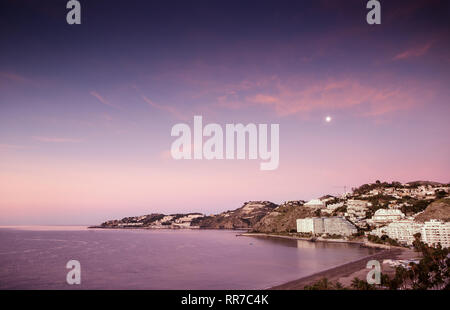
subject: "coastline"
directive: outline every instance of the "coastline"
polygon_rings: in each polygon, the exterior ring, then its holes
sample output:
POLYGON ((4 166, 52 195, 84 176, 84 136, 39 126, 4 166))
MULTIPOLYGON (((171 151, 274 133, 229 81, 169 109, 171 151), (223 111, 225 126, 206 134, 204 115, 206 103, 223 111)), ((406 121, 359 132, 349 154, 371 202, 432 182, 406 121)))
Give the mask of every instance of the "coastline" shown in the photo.
MULTIPOLYGON (((383 259, 396 259, 401 254, 402 250, 398 249, 391 250, 384 250, 378 253, 347 263, 307 276, 279 285, 269 288, 269 290, 303 290, 306 285, 310 285, 326 277, 330 281, 335 282, 337 281, 346 286, 350 285, 352 279, 358 275, 367 275, 368 269, 366 269, 367 262, 371 260, 378 260, 382 262, 383 259)), ((365 280, 365 277, 359 277, 360 279, 365 280)))
POLYGON ((296 236, 284 235, 265 233, 252 233, 246 232, 237 235, 237 236, 256 237, 268 237, 288 239, 295 240, 300 240, 312 242, 340 243, 357 244, 363 247, 377 248, 384 249, 396 249, 394 248, 402 249, 406 248, 393 246, 382 244, 373 243, 365 241, 366 242, 360 241, 354 241, 342 239, 328 239, 319 237, 315 238, 309 237, 300 237, 296 236))
POLYGON ((349 262, 294 280, 265 289, 274 290, 303 290, 305 286, 310 285, 326 277, 330 281, 335 282, 339 282, 348 288, 351 284, 351 281, 356 277, 364 281, 370 269, 366 268, 368 260, 378 260, 381 265, 382 273, 390 275, 395 274, 395 269, 389 265, 383 264, 383 259, 409 259, 418 257, 417 253, 410 249, 358 241, 350 241, 339 239, 316 239, 312 241, 311 238, 261 233, 243 233, 236 236, 265 237, 308 241, 312 242, 330 242, 358 244, 363 247, 368 247, 381 248, 380 252, 349 262))
MULTIPOLYGON (((325 267, 326 269, 310 274, 304 274, 300 277, 295 275, 280 281, 265 284, 261 289, 270 290, 303 290, 305 286, 310 285, 326 277, 331 283, 339 282, 346 287, 350 287, 353 279, 356 277, 364 281, 370 269, 366 268, 368 260, 377 260, 380 262, 382 273, 391 276, 395 273, 395 267, 392 267, 389 263, 383 264, 383 260, 387 259, 396 260, 406 260, 415 259, 419 257, 418 253, 408 248, 397 247, 378 244, 373 244, 361 241, 338 239, 315 238, 301 237, 294 235, 270 233, 253 233, 246 231, 236 231, 225 229, 203 229, 208 230, 228 231, 233 235, 237 237, 271 238, 297 240, 313 242, 338 243, 345 243, 352 244, 356 247, 366 247, 377 248, 379 249, 366 256, 331 267, 325 267), (289 280, 288 282, 283 282, 289 280)), ((38 226, 32 226, 33 230, 64 230, 68 226, 38 226)), ((106 229, 115 230, 150 230, 135 227, 119 228, 114 229, 110 227, 106 229)), ((70 226, 71 230, 76 230, 83 228, 82 230, 87 230, 87 226, 70 226)), ((178 231, 181 229, 166 229, 178 231)), ((29 225, 25 227, 31 228, 29 225)))

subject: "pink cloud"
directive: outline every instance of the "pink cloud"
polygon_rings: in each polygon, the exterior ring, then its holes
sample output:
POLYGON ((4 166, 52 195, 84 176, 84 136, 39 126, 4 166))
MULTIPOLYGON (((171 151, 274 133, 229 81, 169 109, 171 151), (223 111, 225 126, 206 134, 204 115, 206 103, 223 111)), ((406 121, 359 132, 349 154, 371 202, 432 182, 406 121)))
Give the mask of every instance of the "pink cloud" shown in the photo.
POLYGON ((383 13, 385 17, 383 23, 385 21, 390 24, 393 23, 398 23, 399 20, 406 20, 414 18, 414 15, 418 13, 426 7, 435 6, 440 6, 439 0, 417 0, 413 1, 409 1, 402 5, 395 7, 395 6, 384 12, 383 13))
POLYGON ((33 136, 33 139, 37 141, 49 143, 67 143, 65 142, 73 143, 80 142, 84 141, 82 139, 66 138, 56 137, 38 136, 33 136))
POLYGON ((101 102, 103 104, 111 107, 118 108, 116 105, 111 103, 102 96, 97 92, 95 91, 91 91, 90 94, 91 95, 101 102))
POLYGON ((243 102, 237 99, 234 94, 228 94, 230 95, 225 95, 217 97, 217 103, 216 105, 222 108, 230 109, 233 110, 237 110, 242 108, 248 105, 246 102, 243 102))
POLYGON ((28 82, 29 80, 22 76, 14 73, 8 72, 0 72, 0 77, 14 82, 28 82))
POLYGON ((28 77, 12 72, 6 72, 2 71, 4 72, 0 72, 0 88, 4 88, 7 86, 5 85, 13 86, 11 85, 18 86, 33 87, 45 85, 47 81, 40 79, 32 79, 28 77))
POLYGON ((105 113, 101 115, 101 118, 107 121, 112 121, 113 119, 113 118, 110 114, 106 113, 105 113))
MULTIPOLYGON (((278 80, 274 91, 269 92, 259 92, 254 95, 247 96, 245 100, 240 102, 240 105, 235 104, 234 107, 246 107, 257 105, 273 109, 278 116, 285 116, 321 110, 351 110, 356 114, 366 116, 378 116, 400 110, 406 110, 418 104, 419 97, 418 90, 411 91, 417 87, 396 86, 395 83, 384 86, 375 86, 371 83, 365 83, 358 80, 350 79, 339 79, 335 78, 324 81, 308 82, 292 79, 288 83, 278 80)), ((428 98, 430 94, 424 91, 420 96, 428 98)))
POLYGON ((424 55, 428 52, 432 45, 432 42, 428 42, 428 43, 422 46, 412 48, 405 51, 396 55, 393 59, 395 60, 399 60, 408 59, 414 57, 419 57, 424 55))
POLYGON ((0 149, 25 149, 26 147, 21 145, 7 144, 0 144, 0 149))
POLYGON ((260 94, 258 94, 254 96, 247 99, 251 102, 270 105, 271 104, 275 104, 279 103, 279 99, 276 97, 268 95, 260 94))
POLYGON ((170 114, 174 117, 180 120, 185 120, 188 118, 176 108, 172 106, 168 105, 164 105, 153 102, 152 100, 143 95, 141 96, 144 101, 151 106, 159 110, 166 112, 170 114))
POLYGON ((166 150, 164 151, 163 151, 159 154, 160 158, 160 159, 165 160, 167 160, 172 159, 171 150, 166 150))

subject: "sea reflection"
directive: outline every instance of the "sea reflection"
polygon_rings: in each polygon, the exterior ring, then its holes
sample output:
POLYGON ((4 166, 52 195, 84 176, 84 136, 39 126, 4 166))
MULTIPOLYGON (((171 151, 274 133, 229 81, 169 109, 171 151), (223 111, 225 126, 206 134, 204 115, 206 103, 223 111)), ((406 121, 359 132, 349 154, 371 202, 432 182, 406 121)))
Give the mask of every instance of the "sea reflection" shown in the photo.
POLYGON ((264 237, 236 237, 237 231, 203 230, 108 230, 50 226, 33 228, 29 227, 0 229, 0 289, 262 289, 289 281, 369 255, 373 251, 356 245, 264 237), (82 271, 82 284, 78 286, 68 286, 65 281, 67 272, 66 263, 72 259, 80 260, 82 271))

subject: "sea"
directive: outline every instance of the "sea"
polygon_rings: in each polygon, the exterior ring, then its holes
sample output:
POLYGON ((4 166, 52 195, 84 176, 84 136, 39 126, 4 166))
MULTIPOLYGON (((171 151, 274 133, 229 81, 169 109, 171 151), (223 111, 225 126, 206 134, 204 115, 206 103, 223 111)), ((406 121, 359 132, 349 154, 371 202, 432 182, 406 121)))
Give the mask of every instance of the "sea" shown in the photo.
POLYGON ((85 227, 65 226, 37 226, 25 227, 0 227, 0 289, 52 290, 67 289, 126 289, 146 290, 151 289, 224 289, 228 290, 247 289, 264 289, 306 276, 374 254, 377 250, 346 243, 313 242, 269 237, 239 236, 240 231, 224 230, 182 230, 108 229, 93 229, 85 227), (73 270, 67 267, 67 263, 73 259, 79 262, 79 274, 80 284, 68 283, 67 274, 73 270))

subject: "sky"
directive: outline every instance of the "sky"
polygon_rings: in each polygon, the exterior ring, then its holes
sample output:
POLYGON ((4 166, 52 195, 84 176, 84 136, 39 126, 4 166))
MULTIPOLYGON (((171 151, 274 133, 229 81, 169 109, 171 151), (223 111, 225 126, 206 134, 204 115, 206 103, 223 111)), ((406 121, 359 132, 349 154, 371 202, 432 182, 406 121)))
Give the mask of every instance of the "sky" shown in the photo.
POLYGON ((381 25, 367 25, 366 1, 299 0, 293 1, 191 1, 132 1, 81 0, 81 25, 67 25, 66 1, 3 0, 0 8, 0 225, 98 224, 105 220, 152 213, 199 212, 211 214, 234 209, 251 200, 283 201, 316 198, 326 194, 340 194, 347 189, 377 180, 406 182, 417 180, 450 181, 449 113, 450 109, 450 2, 433 0, 415 1, 381 1, 381 25), (259 170, 260 160, 174 160, 170 155, 172 127, 179 122, 192 126, 194 115, 201 115, 204 123, 280 124, 280 157, 278 170, 264 171, 259 170))

